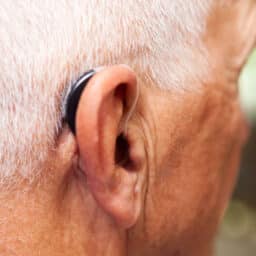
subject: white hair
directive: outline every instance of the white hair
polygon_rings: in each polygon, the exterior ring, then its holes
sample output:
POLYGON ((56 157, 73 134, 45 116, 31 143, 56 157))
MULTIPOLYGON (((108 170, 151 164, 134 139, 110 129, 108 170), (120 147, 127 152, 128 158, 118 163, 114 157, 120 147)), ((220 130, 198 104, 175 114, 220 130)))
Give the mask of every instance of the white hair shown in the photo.
POLYGON ((206 54, 201 38, 205 30, 206 20, 212 0, 74 0, 70 1, 66 0, 14 0, 0 2, 0 35, 1 39, 0 50, 0 109, 1 113, 0 128, 0 182, 13 176, 16 171, 25 178, 35 177, 46 161, 50 153, 54 148, 54 142, 61 126, 61 99, 67 87, 87 69, 102 65, 125 63, 137 70, 142 74, 147 74, 154 83, 163 88, 187 88, 186 78, 200 80, 205 76, 206 54), (199 65, 203 68, 193 68, 199 65))

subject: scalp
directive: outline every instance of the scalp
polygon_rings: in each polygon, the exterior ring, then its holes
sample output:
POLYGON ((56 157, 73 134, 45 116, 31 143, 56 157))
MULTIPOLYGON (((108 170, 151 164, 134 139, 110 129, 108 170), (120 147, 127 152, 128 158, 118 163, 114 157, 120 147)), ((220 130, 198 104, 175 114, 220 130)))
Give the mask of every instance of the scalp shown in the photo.
POLYGON ((96 66, 123 63, 130 65, 144 78, 149 79, 162 88, 173 89, 184 89, 190 86, 187 80, 202 80, 207 71, 207 53, 201 40, 206 26, 206 19, 212 1, 188 0, 167 1, 163 0, 145 0, 141 1, 127 0, 101 0, 89 1, 75 0, 71 2, 66 0, 55 1, 47 0, 33 1, 29 0, 17 1, 2 1, 0 5, 0 35, 1 39, 0 52, 0 109, 2 114, 0 124, 1 133, 0 138, 0 181, 10 177, 17 171, 24 177, 32 177, 36 176, 54 147, 54 142, 61 126, 61 100, 68 86, 82 73, 88 69, 96 66))

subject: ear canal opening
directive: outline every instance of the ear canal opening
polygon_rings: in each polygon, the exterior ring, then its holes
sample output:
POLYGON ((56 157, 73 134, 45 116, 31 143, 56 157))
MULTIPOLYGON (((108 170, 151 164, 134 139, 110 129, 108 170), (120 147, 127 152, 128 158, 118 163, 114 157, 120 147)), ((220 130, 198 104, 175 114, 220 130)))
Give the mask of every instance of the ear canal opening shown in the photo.
POLYGON ((117 138, 116 142, 115 155, 115 161, 116 165, 118 165, 123 167, 126 169, 130 169, 131 165, 132 167, 132 162, 130 158, 129 151, 130 147, 128 142, 124 135, 125 134, 120 134, 117 138))

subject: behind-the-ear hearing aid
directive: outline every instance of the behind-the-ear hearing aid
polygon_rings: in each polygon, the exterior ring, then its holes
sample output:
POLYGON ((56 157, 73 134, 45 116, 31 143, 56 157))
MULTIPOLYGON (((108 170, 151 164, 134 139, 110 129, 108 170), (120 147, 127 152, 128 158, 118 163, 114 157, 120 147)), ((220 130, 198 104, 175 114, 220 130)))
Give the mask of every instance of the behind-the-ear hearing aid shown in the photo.
MULTIPOLYGON (((90 70, 84 73, 70 88, 70 89, 66 95, 63 106, 63 114, 64 120, 69 126, 74 135, 76 134, 76 115, 79 102, 81 96, 85 87, 90 79, 99 71, 103 69, 102 67, 98 67, 90 70)), ((136 86, 136 94, 133 102, 128 113, 127 114, 125 123, 128 123, 127 122, 135 108, 136 104, 138 100, 139 93, 139 89, 137 85, 136 86)), ((126 132, 126 128, 125 129, 125 134, 126 132)))
POLYGON ((93 76, 96 72, 96 70, 95 69, 91 69, 83 74, 71 87, 71 88, 64 101, 64 118, 74 135, 76 132, 76 126, 75 121, 78 104, 82 93, 88 82, 93 76))

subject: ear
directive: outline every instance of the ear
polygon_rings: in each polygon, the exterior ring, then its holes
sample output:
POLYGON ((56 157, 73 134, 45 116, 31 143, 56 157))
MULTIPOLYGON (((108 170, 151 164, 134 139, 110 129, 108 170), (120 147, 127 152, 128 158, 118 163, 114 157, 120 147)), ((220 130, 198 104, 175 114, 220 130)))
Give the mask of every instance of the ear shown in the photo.
POLYGON ((215 6, 212 10, 208 24, 206 39, 210 50, 217 58, 217 65, 220 65, 221 72, 228 71, 228 76, 232 75, 231 79, 232 79, 236 82, 239 76, 240 72, 256 42, 256 30, 255 26, 256 22, 256 0, 220 0, 215 2, 215 6))
POLYGON ((106 68, 96 73, 88 83, 81 96, 78 107, 76 117, 76 133, 81 165, 82 170, 85 172, 90 190, 99 205, 120 225, 125 228, 132 226, 136 221, 139 215, 141 207, 141 191, 143 180, 142 164, 143 162, 143 143, 138 139, 133 136, 134 134, 125 133, 126 126, 130 126, 131 120, 129 117, 134 107, 138 93, 136 79, 134 72, 129 68, 123 65, 119 65, 106 68))

